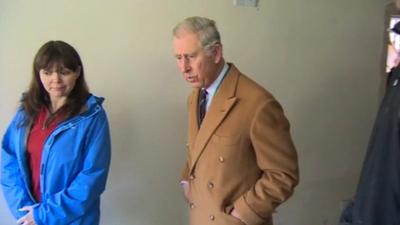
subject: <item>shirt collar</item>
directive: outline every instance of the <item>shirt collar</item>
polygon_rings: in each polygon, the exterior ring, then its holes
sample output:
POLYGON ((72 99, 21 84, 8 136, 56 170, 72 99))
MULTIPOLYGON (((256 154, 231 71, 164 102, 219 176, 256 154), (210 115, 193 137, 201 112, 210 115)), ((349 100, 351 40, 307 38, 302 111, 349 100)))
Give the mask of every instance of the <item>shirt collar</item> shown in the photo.
POLYGON ((206 90, 209 96, 212 98, 212 96, 214 96, 218 88, 226 73, 229 68, 228 64, 226 63, 225 63, 223 68, 217 78, 206 90))

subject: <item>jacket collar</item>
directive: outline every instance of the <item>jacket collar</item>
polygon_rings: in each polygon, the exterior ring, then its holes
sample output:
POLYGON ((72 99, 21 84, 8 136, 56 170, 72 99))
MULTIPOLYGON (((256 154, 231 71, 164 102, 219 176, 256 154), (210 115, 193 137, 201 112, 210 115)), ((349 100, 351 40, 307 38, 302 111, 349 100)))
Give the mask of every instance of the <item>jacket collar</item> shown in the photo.
POLYGON ((104 102, 104 98, 102 97, 98 97, 91 94, 90 94, 83 109, 81 113, 68 119, 64 121, 55 129, 53 133, 57 134, 63 130, 74 126, 80 121, 83 119, 91 117, 97 113, 102 109, 102 103, 104 102))

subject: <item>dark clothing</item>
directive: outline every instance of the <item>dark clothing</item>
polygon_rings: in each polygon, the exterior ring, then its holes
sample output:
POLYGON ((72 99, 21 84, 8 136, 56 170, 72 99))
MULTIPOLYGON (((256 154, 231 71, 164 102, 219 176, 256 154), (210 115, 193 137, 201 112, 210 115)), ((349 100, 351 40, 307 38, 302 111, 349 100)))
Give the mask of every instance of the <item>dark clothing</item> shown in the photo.
POLYGON ((386 92, 381 104, 370 139, 357 191, 353 200, 342 213, 340 221, 342 225, 400 225, 400 159, 399 132, 400 94, 400 67, 397 67, 390 73, 386 92))

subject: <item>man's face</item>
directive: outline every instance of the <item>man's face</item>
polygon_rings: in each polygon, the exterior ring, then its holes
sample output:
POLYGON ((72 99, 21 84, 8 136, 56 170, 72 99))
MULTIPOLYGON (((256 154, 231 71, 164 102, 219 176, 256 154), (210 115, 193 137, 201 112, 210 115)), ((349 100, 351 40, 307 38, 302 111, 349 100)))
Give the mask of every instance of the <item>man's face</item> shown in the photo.
POLYGON ((173 42, 173 46, 176 59, 179 70, 181 71, 183 75, 185 80, 194 88, 205 88, 209 87, 212 83, 218 76, 217 64, 221 58, 218 55, 217 51, 212 51, 214 52, 208 54, 201 46, 201 44, 197 35, 193 33, 182 31, 179 35, 174 37, 173 42))

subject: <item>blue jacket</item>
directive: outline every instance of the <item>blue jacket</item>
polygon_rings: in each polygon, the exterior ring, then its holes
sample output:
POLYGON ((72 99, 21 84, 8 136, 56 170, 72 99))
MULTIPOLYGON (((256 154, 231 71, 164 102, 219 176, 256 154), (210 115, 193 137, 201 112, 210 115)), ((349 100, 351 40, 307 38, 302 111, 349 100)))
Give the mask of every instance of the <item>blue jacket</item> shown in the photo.
POLYGON ((79 115, 73 117, 59 124, 45 142, 43 149, 41 171, 40 177, 42 198, 40 202, 36 202, 30 190, 30 174, 26 157, 26 139, 29 131, 26 126, 20 126, 25 114, 23 110, 19 110, 6 131, 2 141, 1 164, 1 184, 6 201, 14 217, 18 219, 27 213, 18 211, 21 207, 34 205, 34 220, 39 225, 59 225, 63 224, 80 225, 94 225, 99 224, 100 210, 100 196, 105 188, 110 163, 111 151, 109 128, 106 114, 101 105, 104 99, 93 96, 90 96, 87 102, 87 110, 79 115))

